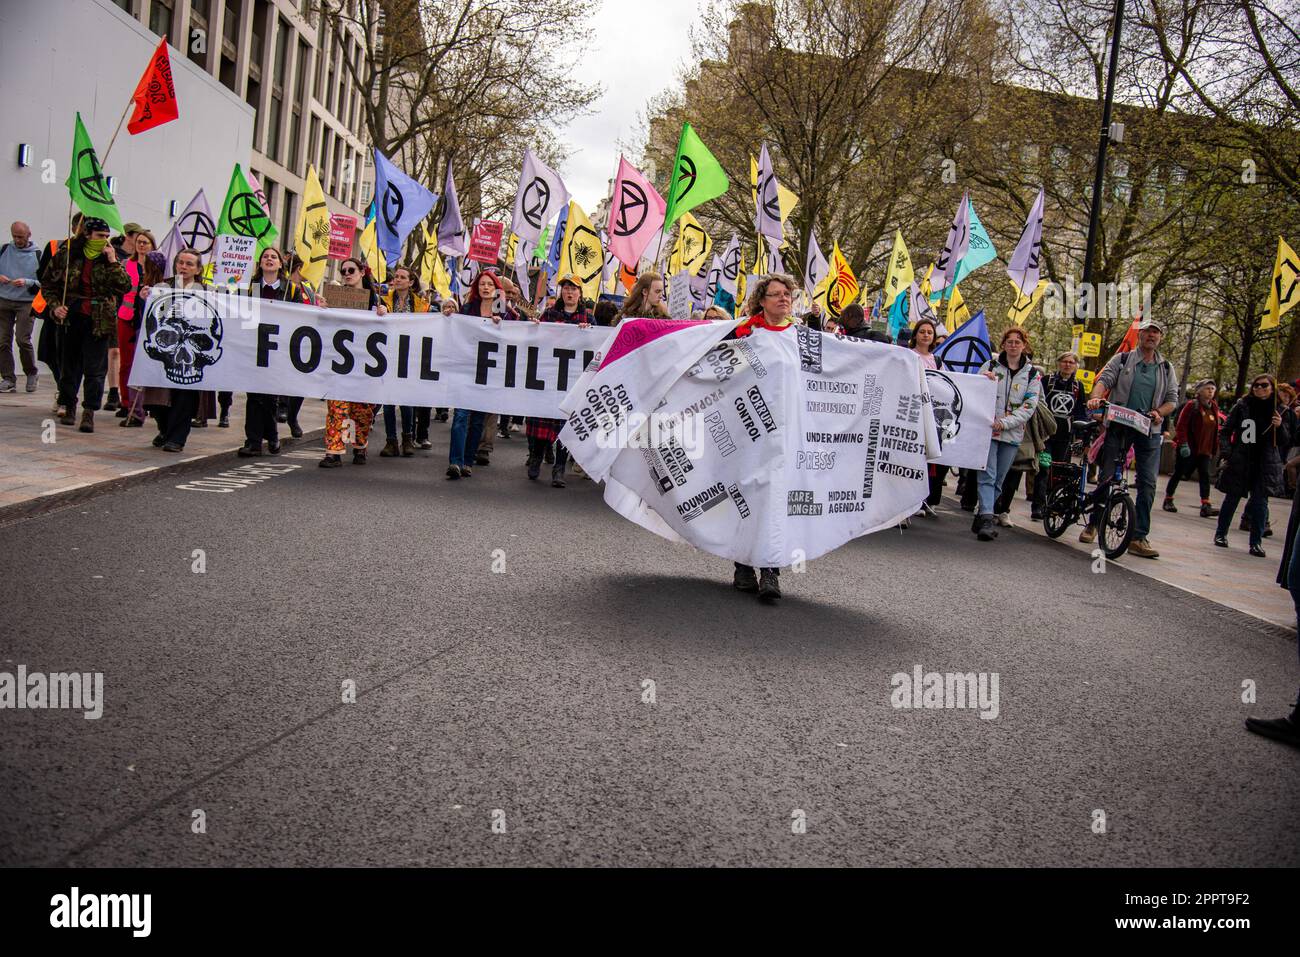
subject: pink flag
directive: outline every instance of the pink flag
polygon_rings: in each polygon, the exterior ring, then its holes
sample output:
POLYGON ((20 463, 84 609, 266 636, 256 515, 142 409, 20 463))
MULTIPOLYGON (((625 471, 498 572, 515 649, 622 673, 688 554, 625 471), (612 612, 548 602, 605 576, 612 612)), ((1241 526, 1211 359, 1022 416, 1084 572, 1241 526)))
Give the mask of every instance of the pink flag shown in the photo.
POLYGON ((650 182, 621 156, 620 164, 613 190, 608 231, 610 251, 624 264, 635 271, 648 244, 664 224, 666 204, 650 182))

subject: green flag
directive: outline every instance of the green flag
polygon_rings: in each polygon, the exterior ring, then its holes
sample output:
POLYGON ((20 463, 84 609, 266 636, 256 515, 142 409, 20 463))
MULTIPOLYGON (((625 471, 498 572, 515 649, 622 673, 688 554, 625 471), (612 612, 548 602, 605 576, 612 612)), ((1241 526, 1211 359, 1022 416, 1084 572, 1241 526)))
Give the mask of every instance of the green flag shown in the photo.
POLYGON ((78 112, 76 116, 73 153, 69 177, 65 184, 74 202, 85 216, 101 218, 107 222, 114 231, 121 233, 123 223, 102 171, 97 155, 78 112))
POLYGON ((236 163, 232 176, 231 182, 222 207, 217 234, 251 237, 257 238, 257 253, 259 257, 266 247, 275 246, 279 235, 257 195, 250 186, 240 167, 236 163))
POLYGON ((532 257, 543 261, 547 258, 551 240, 552 227, 548 224, 541 233, 532 253, 532 257))
POLYGON ((684 123, 677 150, 667 203, 665 223, 672 224, 680 216, 701 203, 717 198, 726 192, 729 182, 722 167, 699 138, 689 123, 684 123))

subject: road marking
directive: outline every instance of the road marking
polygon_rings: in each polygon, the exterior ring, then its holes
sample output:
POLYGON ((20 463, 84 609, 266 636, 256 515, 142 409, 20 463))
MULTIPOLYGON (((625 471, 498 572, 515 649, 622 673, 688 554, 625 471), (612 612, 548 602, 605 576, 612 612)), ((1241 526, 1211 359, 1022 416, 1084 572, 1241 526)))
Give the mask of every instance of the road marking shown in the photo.
POLYGON ((205 492, 227 493, 258 484, 267 480, 301 468, 302 466, 290 463, 277 463, 267 462, 244 465, 220 472, 215 475, 175 485, 176 489, 205 492))

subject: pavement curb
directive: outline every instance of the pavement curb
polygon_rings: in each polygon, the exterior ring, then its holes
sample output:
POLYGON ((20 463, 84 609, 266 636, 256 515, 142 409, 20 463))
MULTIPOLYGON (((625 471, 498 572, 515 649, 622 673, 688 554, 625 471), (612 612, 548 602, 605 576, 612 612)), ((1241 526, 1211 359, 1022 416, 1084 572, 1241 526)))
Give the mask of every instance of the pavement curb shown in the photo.
MULTIPOLYGON (((1154 587, 1163 589, 1178 599, 1194 605, 1232 624, 1267 636, 1284 638, 1293 642, 1298 640, 1297 630, 1283 626, 1214 600, 1190 589, 1143 573, 1121 563, 1121 559, 1107 562, 1107 569, 1120 571, 1154 587)), ((1001 532, 1011 532, 1026 540, 1041 543, 1045 546, 1070 548, 1069 546, 1016 525, 1009 528, 1000 529, 1001 532)), ((1135 560, 1148 561, 1130 556, 1124 556, 1135 560)))
MULTIPOLYGON (((240 461, 236 447, 224 451, 205 454, 174 464, 148 468, 116 478, 71 487, 40 495, 26 501, 0 507, 0 527, 91 500, 100 496, 156 480, 188 475, 194 472, 207 470, 215 463, 227 460, 240 461)), ((323 440, 326 431, 322 428, 305 432, 301 438, 286 437, 281 440, 283 451, 299 450, 313 442, 323 440)), ((277 457, 264 455, 259 459, 250 459, 246 461, 274 461, 277 457)))

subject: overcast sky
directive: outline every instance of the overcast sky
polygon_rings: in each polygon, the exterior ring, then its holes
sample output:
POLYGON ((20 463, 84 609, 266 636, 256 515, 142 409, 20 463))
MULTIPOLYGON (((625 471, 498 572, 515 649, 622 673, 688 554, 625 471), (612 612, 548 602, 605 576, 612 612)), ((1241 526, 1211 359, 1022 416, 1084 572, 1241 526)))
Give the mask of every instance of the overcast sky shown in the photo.
POLYGON ((605 89, 592 114, 573 120, 560 135, 571 151, 560 170, 566 185, 583 210, 591 214, 606 195, 618 161, 617 141, 631 139, 638 117, 650 98, 673 84, 679 64, 684 63, 690 54, 688 31, 701 0, 605 0, 593 24, 592 40, 584 54, 582 75, 594 77, 605 89))

